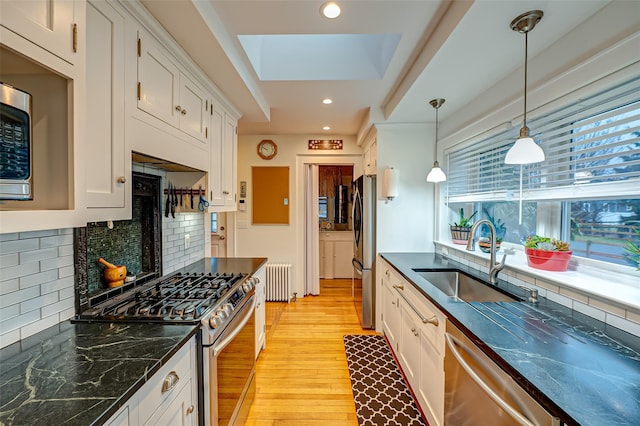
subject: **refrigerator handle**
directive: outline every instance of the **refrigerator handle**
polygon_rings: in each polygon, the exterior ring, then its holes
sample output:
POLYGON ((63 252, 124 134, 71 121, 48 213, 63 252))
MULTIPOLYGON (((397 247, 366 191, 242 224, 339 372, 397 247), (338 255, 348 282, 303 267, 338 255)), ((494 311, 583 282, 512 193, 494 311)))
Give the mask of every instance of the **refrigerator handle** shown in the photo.
POLYGON ((356 258, 353 258, 352 260, 352 264, 354 268, 359 275, 362 275, 363 267, 363 265, 361 261, 356 258))

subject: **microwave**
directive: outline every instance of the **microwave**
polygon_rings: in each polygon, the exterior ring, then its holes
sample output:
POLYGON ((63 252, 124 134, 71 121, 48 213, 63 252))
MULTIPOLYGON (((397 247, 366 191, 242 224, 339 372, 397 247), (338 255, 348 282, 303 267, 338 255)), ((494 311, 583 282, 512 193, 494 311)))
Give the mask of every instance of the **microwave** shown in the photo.
POLYGON ((33 200, 32 176, 33 162, 32 137, 32 99, 31 95, 10 85, 0 82, 0 200, 33 200))

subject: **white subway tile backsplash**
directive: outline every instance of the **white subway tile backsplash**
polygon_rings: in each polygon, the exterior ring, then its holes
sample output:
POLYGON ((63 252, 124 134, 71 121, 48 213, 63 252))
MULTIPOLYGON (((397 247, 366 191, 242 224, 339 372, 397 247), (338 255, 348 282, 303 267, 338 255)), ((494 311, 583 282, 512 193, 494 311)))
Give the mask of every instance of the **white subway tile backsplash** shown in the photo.
POLYGON ((560 288, 560 294, 561 294, 570 298, 576 301, 578 301, 584 304, 588 304, 590 299, 586 295, 564 288, 560 288))
POLYGON ((63 245, 73 244, 73 235, 69 233, 65 234, 40 238, 40 245, 42 248, 51 247, 56 247, 63 245))
MULTIPOLYGON (((41 319, 40 310, 34 310, 9 319, 5 321, 0 322, 0 333, 4 334, 5 333, 10 331, 17 330, 29 324, 36 322, 41 319)), ((40 331, 44 328, 42 328, 37 331, 40 331)))
POLYGON ((19 254, 17 253, 13 253, 11 254, 1 255, 0 258, 0 268, 10 267, 11 266, 15 266, 19 264, 19 254))
POLYGON ((4 295, 12 292, 17 291, 20 289, 20 281, 19 277, 14 279, 4 281, 0 281, 0 295, 4 295))
POLYGON ((73 268, 73 263, 74 259, 73 256, 65 256, 61 257, 57 257, 53 259, 47 259, 40 262, 40 267, 41 271, 43 271, 65 267, 72 266, 73 268))
POLYGON ((22 264, 15 266, 0 269, 0 281, 2 281, 20 277, 25 275, 29 275, 34 274, 39 272, 39 262, 32 262, 28 263, 22 264))
POLYGON ((3 242, 3 244, 0 244, 0 254, 21 253, 19 252, 34 250, 39 249, 40 247, 39 239, 34 239, 28 240, 13 240, 9 242, 3 242))
POLYGON ((24 314, 31 311, 38 310, 47 305, 55 303, 59 301, 58 294, 57 292, 44 295, 26 300, 20 303, 20 313, 24 314))
POLYGON ((604 311, 597 309, 592 306, 577 301, 573 301, 573 309, 584 314, 603 322, 605 322, 606 315, 604 311))
POLYGON ((22 252, 19 255, 20 263, 26 263, 44 260, 47 259, 57 258, 58 254, 58 249, 53 247, 49 248, 22 252))
POLYGON ((627 320, 616 315, 610 313, 606 313, 606 323, 610 325, 621 329, 637 336, 640 336, 640 324, 633 322, 627 320))
POLYGON ((40 285, 58 279, 58 274, 57 270, 51 270, 39 273, 20 277, 20 288, 23 289, 37 285, 40 285))
POLYGON ((0 254, 0 292, 1 296, 0 301, 0 348, 14 343, 61 321, 60 311, 65 313, 62 320, 70 318, 74 313, 74 273, 73 228, 49 230, 0 235, 0 254))
POLYGON ((626 319, 627 319, 636 323, 640 324, 640 314, 627 310, 626 315, 626 319))
POLYGON ((5 242, 9 241, 18 240, 19 238, 19 234, 17 233, 7 233, 5 234, 0 234, 0 242, 5 242))
POLYGON ((56 229, 50 229, 48 230, 32 231, 20 233, 19 236, 20 239, 31 239, 45 237, 54 236, 59 235, 60 230, 56 229))
POLYGON ((590 298, 589 303, 590 305, 602 310, 608 313, 616 315, 616 316, 624 318, 625 316, 625 309, 605 302, 594 298, 590 298))

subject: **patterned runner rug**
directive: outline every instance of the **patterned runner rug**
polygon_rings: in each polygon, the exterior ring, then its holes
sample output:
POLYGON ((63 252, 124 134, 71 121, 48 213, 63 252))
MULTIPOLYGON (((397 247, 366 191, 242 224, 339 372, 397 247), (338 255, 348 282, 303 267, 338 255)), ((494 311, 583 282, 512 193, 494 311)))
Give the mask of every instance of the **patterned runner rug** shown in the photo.
POLYGON ((344 342, 359 426, 388 425, 411 426, 426 425, 410 392, 383 336, 377 335, 344 335, 344 342))

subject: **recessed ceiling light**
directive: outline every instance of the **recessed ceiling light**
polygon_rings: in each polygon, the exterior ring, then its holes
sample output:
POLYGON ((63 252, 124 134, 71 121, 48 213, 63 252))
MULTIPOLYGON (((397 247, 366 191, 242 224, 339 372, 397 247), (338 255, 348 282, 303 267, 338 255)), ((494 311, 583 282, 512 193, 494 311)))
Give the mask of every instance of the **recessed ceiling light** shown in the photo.
POLYGON ((328 18, 331 19, 337 18, 341 13, 341 9, 339 5, 337 3, 333 2, 327 2, 322 5, 320 10, 323 15, 328 18))
POLYGON ((323 130, 327 131, 325 130, 329 130, 332 129, 328 126, 325 126, 324 125, 323 130))
POLYGON ((322 103, 326 105, 332 104, 333 102, 333 100, 329 98, 326 98, 322 100, 322 103))

